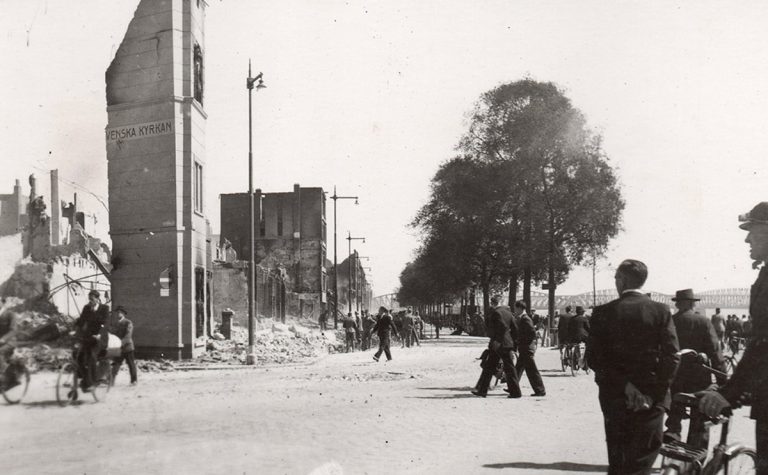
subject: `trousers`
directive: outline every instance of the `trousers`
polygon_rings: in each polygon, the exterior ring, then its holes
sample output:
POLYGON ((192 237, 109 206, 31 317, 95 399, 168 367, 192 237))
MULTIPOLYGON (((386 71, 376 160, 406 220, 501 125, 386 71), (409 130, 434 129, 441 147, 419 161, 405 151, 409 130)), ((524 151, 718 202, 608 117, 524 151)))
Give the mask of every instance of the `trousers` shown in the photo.
POLYGON ((392 359, 390 348, 390 335, 379 335, 379 348, 375 355, 377 359, 381 356, 382 352, 385 353, 388 361, 392 359))
POLYGON ((664 407, 654 406, 647 410, 635 412, 627 409, 624 398, 608 398, 600 397, 600 403, 604 418, 604 424, 609 463, 608 475, 624 475, 647 474, 651 473, 653 463, 657 457, 662 444, 662 438, 664 407))
POLYGON ((516 371, 520 378, 523 372, 525 372, 535 394, 542 395, 546 393, 542 378, 534 359, 534 350, 526 348, 521 348, 519 352, 519 357, 516 366, 516 371))
POLYGON ((518 374, 515 368, 514 357, 514 350, 510 348, 501 348, 497 350, 490 350, 487 359, 483 365, 483 370, 477 385, 477 391, 482 394, 487 394, 490 384, 492 378, 499 361, 503 362, 503 365, 508 392, 511 397, 521 397, 521 392, 519 386, 518 374))
POLYGON ((137 372, 134 355, 134 351, 122 352, 121 356, 115 358, 112 363, 112 369, 113 381, 117 374, 122 364, 124 359, 128 365, 130 377, 130 382, 133 383, 137 382, 137 372))

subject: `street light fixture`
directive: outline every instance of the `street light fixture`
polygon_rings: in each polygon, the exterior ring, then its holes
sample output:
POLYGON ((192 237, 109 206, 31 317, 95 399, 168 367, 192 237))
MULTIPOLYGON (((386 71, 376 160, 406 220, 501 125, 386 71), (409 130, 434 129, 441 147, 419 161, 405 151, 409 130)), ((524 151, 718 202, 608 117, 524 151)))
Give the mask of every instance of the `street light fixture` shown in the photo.
POLYGON ((338 286, 337 253, 337 209, 336 202, 340 199, 355 199, 354 205, 358 205, 359 201, 357 196, 338 196, 334 185, 334 194, 330 198, 334 200, 334 328, 338 328, 338 286))
POLYGON ((350 232, 348 230, 348 237, 346 238, 348 241, 348 251, 349 255, 348 260, 348 267, 349 275, 348 282, 349 280, 348 291, 348 312, 352 312, 352 260, 354 256, 352 254, 351 244, 352 240, 362 240, 363 243, 365 243, 365 237, 352 237, 350 232))
POLYGON ((248 349, 246 357, 246 365, 254 365, 256 362, 254 342, 254 323, 256 311, 255 304, 256 299, 255 262, 254 225, 255 225, 254 214, 253 171, 252 121, 252 93, 254 86, 258 90, 266 87, 263 82, 263 73, 258 73, 255 77, 251 77, 251 63, 249 59, 249 65, 248 76, 246 80, 246 84, 248 91, 248 102, 249 110, 248 112, 249 124, 248 180, 249 184, 248 196, 249 208, 249 253, 248 276, 248 349))

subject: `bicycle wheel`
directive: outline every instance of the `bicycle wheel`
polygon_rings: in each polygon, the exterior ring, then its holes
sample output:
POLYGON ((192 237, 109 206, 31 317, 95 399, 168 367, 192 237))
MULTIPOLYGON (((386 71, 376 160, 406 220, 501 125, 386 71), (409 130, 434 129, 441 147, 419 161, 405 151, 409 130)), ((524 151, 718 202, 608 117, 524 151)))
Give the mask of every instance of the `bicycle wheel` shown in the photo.
POLYGON ((70 404, 77 400, 78 395, 77 382, 77 368, 75 364, 71 362, 65 364, 60 368, 56 385, 56 397, 57 401, 60 406, 65 406, 70 404))
POLYGON ((107 394, 113 384, 110 361, 105 360, 96 362, 95 374, 95 382, 91 389, 91 393, 96 403, 97 402, 102 402, 106 400, 107 394))
POLYGON ((7 381, 12 380, 16 382, 13 386, 7 387, 3 382, 2 395, 6 402, 10 404, 15 404, 20 402, 27 392, 30 380, 30 374, 23 362, 17 362, 15 363, 11 363, 6 370, 4 380, 7 381))
POLYGON ((757 460, 755 450, 749 448, 743 447, 734 451, 734 452, 726 461, 723 467, 720 467, 725 470, 720 470, 716 473, 724 473, 728 475, 739 475, 754 474, 756 470, 756 464, 757 460))
POLYGON ((570 366, 572 375, 575 376, 578 369, 579 350, 578 346, 577 346, 572 349, 571 355, 570 366))

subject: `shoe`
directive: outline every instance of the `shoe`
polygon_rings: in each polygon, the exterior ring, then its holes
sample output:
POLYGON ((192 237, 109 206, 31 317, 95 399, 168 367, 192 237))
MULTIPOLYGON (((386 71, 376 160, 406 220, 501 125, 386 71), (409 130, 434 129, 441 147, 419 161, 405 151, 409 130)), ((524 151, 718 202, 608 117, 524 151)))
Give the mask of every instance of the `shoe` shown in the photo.
POLYGON ((476 390, 472 390, 471 393, 472 394, 479 397, 485 398, 488 395, 485 393, 481 393, 481 392, 476 390))
POLYGON ((379 358, 375 356, 373 356, 373 360, 376 362, 380 361, 379 360, 379 358))
POLYGON ((67 397, 70 400, 76 401, 78 399, 78 395, 76 390, 73 389, 68 392, 67 397))
POLYGON ((530 395, 533 397, 542 397, 546 396, 546 393, 544 392, 538 393, 536 392, 530 395))
POLYGON ((137 385, 137 381, 133 381, 129 384, 132 386, 136 386, 137 385))
POLYGON ((508 388, 503 388, 503 391, 507 393, 508 393, 508 398, 519 398, 522 396, 519 394, 512 394, 510 393, 508 388))

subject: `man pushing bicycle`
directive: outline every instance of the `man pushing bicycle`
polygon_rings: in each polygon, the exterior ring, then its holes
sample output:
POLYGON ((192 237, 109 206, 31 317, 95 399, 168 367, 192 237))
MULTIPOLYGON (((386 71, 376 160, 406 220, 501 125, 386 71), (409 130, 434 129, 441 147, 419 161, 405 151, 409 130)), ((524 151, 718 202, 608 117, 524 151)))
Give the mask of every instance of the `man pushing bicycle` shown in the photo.
POLYGON ((718 415, 726 408, 739 405, 751 396, 751 417, 756 420, 756 450, 758 459, 756 473, 760 475, 768 475, 768 264, 768 207, 768 202, 760 202, 748 213, 738 217, 742 223, 739 227, 748 232, 745 242, 750 243, 750 256, 754 261, 753 268, 762 267, 756 280, 751 289, 750 312, 753 324, 751 337, 747 343, 746 349, 731 378, 719 391, 704 391, 698 407, 708 416, 713 417, 718 415))
MULTIPOLYGON (((79 372, 78 376, 81 380, 81 389, 86 392, 93 384, 93 371, 96 366, 96 354, 99 350, 101 340, 105 338, 106 334, 102 333, 102 329, 107 323, 109 316, 109 308, 105 305, 100 303, 100 293, 96 290, 91 290, 88 295, 89 302, 83 309, 80 316, 75 322, 75 333, 79 347, 73 350, 73 355, 77 362, 79 372)), ((106 340, 100 347, 106 348, 106 340)))

